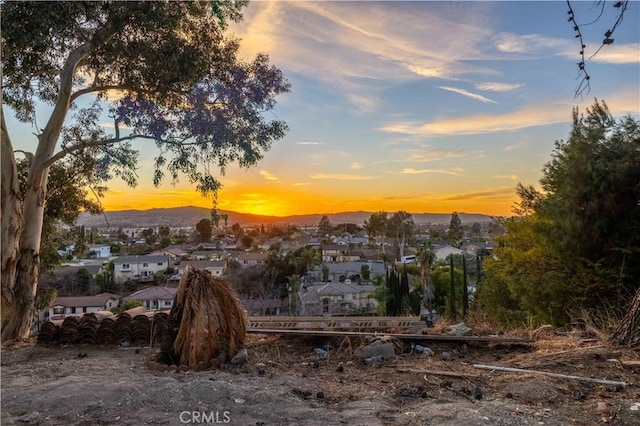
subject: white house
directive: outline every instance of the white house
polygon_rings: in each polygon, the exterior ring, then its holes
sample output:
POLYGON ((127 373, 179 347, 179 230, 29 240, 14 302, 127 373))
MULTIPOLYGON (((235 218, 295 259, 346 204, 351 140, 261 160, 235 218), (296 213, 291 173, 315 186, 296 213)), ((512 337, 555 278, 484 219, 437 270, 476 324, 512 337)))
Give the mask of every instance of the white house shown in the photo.
POLYGON ((48 319, 52 320, 57 319, 62 319, 66 317, 84 313, 91 313, 101 311, 109 310, 118 306, 121 296, 116 294, 108 293, 103 293, 93 296, 67 297, 59 297, 54 300, 49 307, 48 319))
POLYGON ((109 258, 111 255, 110 245, 99 244, 91 244, 88 248, 90 255, 90 257, 99 258, 109 258))
POLYGON ((149 255, 145 256, 126 256, 120 257, 114 260, 114 273, 116 281, 125 281, 129 279, 140 281, 151 281, 157 272, 168 268, 169 264, 169 260, 168 256, 156 256, 149 255))
POLYGON ((123 298, 124 301, 135 300, 140 302, 146 309, 153 310, 162 310, 171 309, 175 296, 177 292, 177 288, 156 286, 143 289, 123 298))

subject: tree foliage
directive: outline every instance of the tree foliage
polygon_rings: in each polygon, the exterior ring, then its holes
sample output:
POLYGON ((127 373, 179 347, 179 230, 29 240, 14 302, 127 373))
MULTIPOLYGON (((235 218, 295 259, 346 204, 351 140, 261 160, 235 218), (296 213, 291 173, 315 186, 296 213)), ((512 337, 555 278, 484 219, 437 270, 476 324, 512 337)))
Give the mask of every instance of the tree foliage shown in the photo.
POLYGON ((318 227, 318 231, 319 235, 325 237, 323 236, 331 235, 333 231, 333 227, 327 215, 323 215, 319 223, 318 227))
POLYGON ((450 245, 454 247, 460 247, 464 236, 464 232, 462 224, 457 212, 453 212, 451 216, 449 227, 447 234, 447 238, 450 245))
POLYGON ((220 187, 218 178, 232 162, 246 168, 255 165, 275 140, 281 139, 288 127, 282 120, 268 120, 265 114, 275 109, 275 97, 290 90, 290 85, 264 53, 247 62, 237 59, 238 41, 226 35, 224 31, 229 21, 240 21, 246 1, 222 0, 207 2, 3 2, 0 6, 2 33, 2 83, 3 105, 13 110, 16 117, 36 127, 37 145, 31 159, 26 181, 26 197, 20 201, 14 150, 2 110, 2 303, 4 312, 11 312, 2 331, 2 341, 27 336, 30 326, 39 271, 40 248, 47 183, 51 166, 64 158, 71 157, 91 167, 96 181, 119 177, 132 186, 137 183, 136 169, 140 152, 132 144, 145 141, 156 149, 153 183, 159 185, 167 175, 174 183, 182 175, 202 194, 212 194, 220 187), (43 128, 39 129, 35 106, 42 103, 51 107, 43 128), (114 132, 108 132, 103 125, 105 113, 112 119, 114 132))
POLYGON ((603 307, 615 310, 623 309, 638 287, 640 277, 640 123, 629 116, 615 122, 604 102, 597 102, 582 116, 574 109, 572 130, 568 140, 557 142, 550 162, 545 166, 540 191, 519 184, 517 191, 521 200, 514 210, 518 215, 506 220, 507 234, 498 239, 500 246, 495 249, 495 258, 486 260, 483 265, 486 279, 480 287, 478 296, 485 309, 504 322, 509 318, 528 323, 565 323, 579 310, 593 311, 603 307))
POLYGON ((200 242, 206 242, 210 241, 212 234, 213 230, 211 220, 207 218, 203 218, 196 224, 195 229, 197 235, 200 242))

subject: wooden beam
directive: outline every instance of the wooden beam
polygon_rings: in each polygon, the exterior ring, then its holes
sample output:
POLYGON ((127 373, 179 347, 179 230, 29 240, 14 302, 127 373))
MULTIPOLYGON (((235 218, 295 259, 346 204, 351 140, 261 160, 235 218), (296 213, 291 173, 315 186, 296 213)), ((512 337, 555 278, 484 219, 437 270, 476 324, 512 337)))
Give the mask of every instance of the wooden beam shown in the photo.
POLYGON ((252 316, 248 318, 249 328, 282 329, 324 329, 328 328, 333 329, 343 329, 347 328, 354 329, 393 328, 410 328, 425 327, 426 323, 418 317, 341 317, 320 317, 316 316, 300 317, 296 316, 282 317, 278 316, 272 317, 256 317, 252 316))
POLYGON ((458 342, 475 342, 498 343, 530 343, 534 341, 527 338, 516 338, 492 336, 463 336, 437 335, 413 334, 392 333, 370 332, 336 331, 310 330, 273 329, 249 328, 246 332, 257 334, 275 334, 305 336, 311 337, 315 336, 334 337, 362 337, 379 335, 380 336, 384 335, 403 340, 458 342))
POLYGON ((474 368, 497 371, 530 374, 536 374, 579 381, 626 387, 626 382, 605 380, 585 377, 568 375, 561 374, 542 371, 530 370, 498 366, 484 365, 473 365, 474 368))

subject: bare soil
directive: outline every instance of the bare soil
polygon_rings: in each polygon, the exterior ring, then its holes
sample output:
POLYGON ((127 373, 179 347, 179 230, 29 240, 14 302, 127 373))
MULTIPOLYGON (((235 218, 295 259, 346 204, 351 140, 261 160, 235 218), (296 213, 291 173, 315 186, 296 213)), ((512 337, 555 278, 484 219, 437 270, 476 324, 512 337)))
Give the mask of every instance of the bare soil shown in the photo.
POLYGON ((249 362, 241 367, 224 366, 221 370, 175 372, 160 370, 152 360, 158 348, 126 348, 73 345, 65 347, 47 347, 26 343, 2 349, 1 374, 1 424, 112 425, 227 423, 237 425, 591 425, 606 423, 617 425, 640 425, 640 400, 640 371, 607 359, 639 360, 638 352, 625 348, 613 348, 569 333, 563 336, 549 335, 529 344, 519 345, 426 343, 436 354, 432 356, 398 351, 397 360, 366 365, 355 357, 353 350, 362 343, 359 339, 331 339, 251 335, 248 344, 249 362), (626 386, 605 385, 531 374, 518 374, 476 369, 473 364, 497 365, 624 382, 626 386), (328 349, 329 356, 321 357, 313 351, 319 347, 328 349), (453 375, 433 374, 422 371, 445 371, 453 375), (264 363, 264 372, 256 366, 264 363))

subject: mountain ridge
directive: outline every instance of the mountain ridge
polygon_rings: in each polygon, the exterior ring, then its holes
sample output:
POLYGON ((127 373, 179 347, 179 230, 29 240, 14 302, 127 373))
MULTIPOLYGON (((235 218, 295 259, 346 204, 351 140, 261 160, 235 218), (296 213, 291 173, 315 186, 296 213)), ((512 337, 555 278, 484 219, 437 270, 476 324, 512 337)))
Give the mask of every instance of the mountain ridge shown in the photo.
MULTIPOLYGON (((183 227, 192 227, 203 218, 210 218, 211 210, 203 207, 187 206, 167 208, 156 208, 144 210, 129 210, 105 211, 103 215, 97 215, 93 216, 87 213, 82 213, 78 220, 78 225, 102 227, 151 227, 160 226, 183 227)), ((316 226, 325 214, 333 224, 344 223, 354 223, 361 225, 375 212, 357 211, 338 212, 327 214, 317 213, 300 215, 278 216, 261 215, 224 210, 220 210, 219 214, 228 214, 227 224, 230 226, 235 223, 246 225, 290 224, 316 226)), ((418 224, 445 224, 450 222, 451 213, 411 213, 413 220, 418 224)), ((487 222, 492 220, 492 216, 484 214, 458 212, 462 223, 487 222)), ((387 212, 391 215, 395 212, 387 212)))

